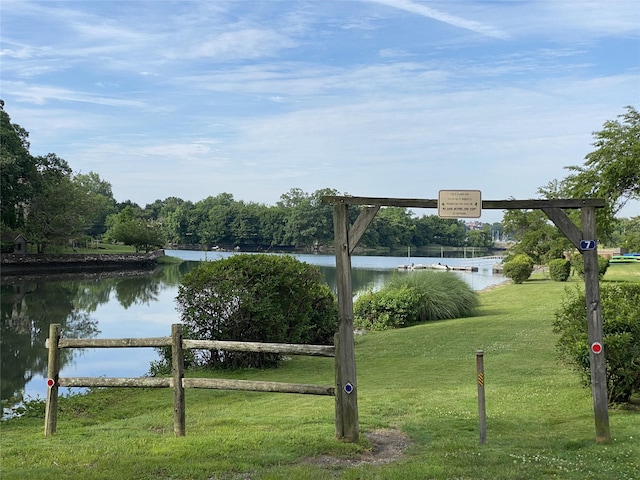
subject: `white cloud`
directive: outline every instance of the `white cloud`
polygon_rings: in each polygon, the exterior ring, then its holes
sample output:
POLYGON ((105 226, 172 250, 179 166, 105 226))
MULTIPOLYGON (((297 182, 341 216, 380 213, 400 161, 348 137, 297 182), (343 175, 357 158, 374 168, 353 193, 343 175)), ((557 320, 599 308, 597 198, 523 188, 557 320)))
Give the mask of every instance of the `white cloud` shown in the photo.
POLYGON ((407 11, 413 13, 457 27, 468 30, 491 37, 504 40, 509 39, 510 35, 491 26, 481 23, 477 21, 450 14, 441 10, 429 7, 423 4, 408 0, 369 0, 395 8, 407 11))

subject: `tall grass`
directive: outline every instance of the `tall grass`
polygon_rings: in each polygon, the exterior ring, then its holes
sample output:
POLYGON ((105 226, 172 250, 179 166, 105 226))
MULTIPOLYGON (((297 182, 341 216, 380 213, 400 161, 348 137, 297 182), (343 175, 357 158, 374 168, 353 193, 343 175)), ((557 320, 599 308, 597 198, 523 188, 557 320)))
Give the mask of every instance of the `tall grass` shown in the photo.
POLYGON ((388 288, 393 289, 408 287, 419 293, 420 300, 417 318, 419 322, 459 318, 471 315, 479 305, 478 295, 465 281, 455 274, 451 272, 422 271, 424 272, 413 272, 408 275, 397 275, 393 277, 389 284, 388 288))

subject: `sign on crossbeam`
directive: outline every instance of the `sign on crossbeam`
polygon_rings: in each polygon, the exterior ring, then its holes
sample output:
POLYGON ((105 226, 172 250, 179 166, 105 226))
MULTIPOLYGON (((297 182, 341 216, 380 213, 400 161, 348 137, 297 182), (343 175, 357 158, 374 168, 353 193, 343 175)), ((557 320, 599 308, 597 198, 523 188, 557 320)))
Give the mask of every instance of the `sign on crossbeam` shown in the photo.
POLYGON ((438 198, 438 216, 442 218, 480 218, 482 207, 481 195, 481 191, 477 190, 440 190, 438 198))

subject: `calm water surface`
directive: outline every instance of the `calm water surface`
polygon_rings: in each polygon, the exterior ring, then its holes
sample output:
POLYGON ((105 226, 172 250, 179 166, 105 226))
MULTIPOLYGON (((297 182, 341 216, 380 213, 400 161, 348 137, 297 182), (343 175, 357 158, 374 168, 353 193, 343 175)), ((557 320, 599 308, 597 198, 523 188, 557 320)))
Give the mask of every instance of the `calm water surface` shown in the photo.
MULTIPOLYGON (((44 347, 50 323, 61 323, 64 337, 88 337, 105 338, 170 336, 171 324, 180 322, 175 302, 179 284, 184 275, 202 261, 213 261, 233 255, 227 252, 215 252, 167 250, 166 254, 186 260, 183 264, 164 266, 153 271, 137 272, 123 272, 115 276, 104 274, 36 276, 6 276, 2 278, 1 305, 1 395, 3 406, 10 406, 19 401, 22 394, 26 399, 45 398, 46 392, 47 351, 44 347)), ((479 267, 479 272, 457 272, 475 291, 505 281, 504 276, 491 273, 495 259, 472 259, 420 257, 353 256, 352 261, 353 294, 381 287, 393 274, 411 275, 411 272, 398 272, 397 267, 402 264, 421 264, 474 265, 479 267)), ((153 348, 131 348, 127 349, 63 349, 61 377, 84 376, 137 377, 148 373, 150 362, 159 359, 153 348)), ((304 255, 293 255, 300 260, 319 267, 331 288, 336 289, 335 257, 331 255, 304 255)), ((61 394, 72 393, 79 390, 61 388, 61 394)))

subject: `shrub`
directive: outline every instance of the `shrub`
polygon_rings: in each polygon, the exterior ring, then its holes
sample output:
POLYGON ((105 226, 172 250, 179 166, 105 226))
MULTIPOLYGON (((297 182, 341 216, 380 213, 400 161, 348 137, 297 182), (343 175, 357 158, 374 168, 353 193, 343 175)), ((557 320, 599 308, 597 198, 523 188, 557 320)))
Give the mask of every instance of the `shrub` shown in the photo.
MULTIPOLYGON (((622 284, 602 285, 600 293, 603 323, 603 333, 604 353, 606 357, 607 383, 609 402, 628 402, 633 393, 640 393, 640 307, 640 284, 622 284)), ((568 290, 561 308, 555 313, 554 331, 560 334, 558 347, 561 358, 576 367, 581 374, 585 385, 590 385, 590 367, 585 295, 582 289, 568 290)))
MULTIPOLYGON (((581 253, 575 253, 571 258, 571 266, 576 274, 578 274, 580 277, 584 277, 584 262, 583 257, 581 253)), ((604 276, 609 266, 609 260, 605 257, 598 255, 598 272, 600 279, 604 276)))
POLYGON ((369 292, 358 297, 354 304, 354 327, 372 330, 382 330, 405 327, 417 323, 417 314, 419 307, 420 297, 416 291, 407 287, 385 288, 377 292, 369 292))
POLYGON ((520 284, 529 279, 533 271, 534 263, 530 256, 524 254, 517 254, 503 265, 503 274, 517 284, 520 284))
POLYGON ((378 330, 411 326, 424 321, 457 318, 470 315, 479 304, 477 293, 457 275, 451 272, 427 272, 415 272, 396 276, 378 292, 370 292, 359 297, 354 304, 354 325, 359 328, 378 330))
MULTIPOLYGON (((332 344, 337 327, 337 307, 334 295, 317 267, 299 261, 289 256, 238 254, 225 259, 201 264, 185 276, 178 292, 177 303, 186 332, 184 337, 209 340, 249 341, 260 342, 332 344)), ((253 353, 212 350, 197 352, 193 360, 196 365, 223 368, 235 368, 276 366, 281 358, 279 354, 253 353)))
POLYGON ((563 258, 559 258, 550 261, 548 265, 549 267, 550 278, 555 281, 563 282, 568 280, 571 272, 571 265, 570 261, 563 258))

